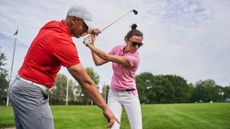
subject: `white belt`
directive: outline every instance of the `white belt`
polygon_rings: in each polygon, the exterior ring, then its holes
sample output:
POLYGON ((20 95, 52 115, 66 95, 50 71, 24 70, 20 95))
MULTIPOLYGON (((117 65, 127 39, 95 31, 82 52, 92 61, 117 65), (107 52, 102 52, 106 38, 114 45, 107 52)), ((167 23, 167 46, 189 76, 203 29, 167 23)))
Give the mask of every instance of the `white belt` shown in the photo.
POLYGON ((44 85, 40 84, 34 82, 23 78, 19 75, 16 76, 18 77, 15 77, 23 81, 38 87, 42 89, 43 90, 48 91, 49 88, 44 85))

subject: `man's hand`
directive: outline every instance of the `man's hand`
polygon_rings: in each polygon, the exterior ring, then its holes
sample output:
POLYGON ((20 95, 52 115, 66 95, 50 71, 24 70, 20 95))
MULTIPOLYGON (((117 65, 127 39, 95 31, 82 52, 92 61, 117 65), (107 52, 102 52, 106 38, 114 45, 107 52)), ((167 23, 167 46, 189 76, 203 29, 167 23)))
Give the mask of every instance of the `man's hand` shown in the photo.
POLYGON ((85 38, 84 37, 83 44, 85 44, 87 47, 87 44, 93 44, 96 39, 96 36, 102 32, 98 29, 96 27, 95 29, 89 28, 87 32, 87 34, 91 34, 85 38))
POLYGON ((101 31, 97 28, 89 28, 87 33, 93 35, 97 35, 101 33, 101 31))
POLYGON ((104 110, 103 113, 106 118, 108 122, 108 127, 111 128, 114 124, 116 122, 120 124, 119 120, 116 118, 109 108, 108 108, 104 110))
POLYGON ((89 35, 91 36, 87 36, 84 40, 83 42, 87 47, 88 45, 89 44, 94 44, 94 40, 95 41, 97 36, 95 35, 89 35))
POLYGON ((78 65, 75 65, 68 67, 68 70, 71 74, 78 82, 82 87, 87 94, 93 101, 94 102, 103 110, 103 113, 106 118, 108 122, 108 127, 112 127, 115 122, 117 121, 119 123, 118 119, 117 119, 108 107, 96 87, 96 84, 91 80, 89 76, 81 64, 76 64, 78 65))

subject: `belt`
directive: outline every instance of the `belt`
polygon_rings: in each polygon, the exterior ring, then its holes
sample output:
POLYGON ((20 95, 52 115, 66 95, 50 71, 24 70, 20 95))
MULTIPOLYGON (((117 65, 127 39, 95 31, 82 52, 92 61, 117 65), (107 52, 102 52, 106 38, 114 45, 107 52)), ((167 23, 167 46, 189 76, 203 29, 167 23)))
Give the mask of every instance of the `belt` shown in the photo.
POLYGON ((34 82, 23 78, 19 75, 18 74, 16 78, 21 80, 30 84, 38 87, 42 89, 43 90, 47 91, 50 89, 44 85, 40 84, 34 82))
POLYGON ((134 91, 136 89, 123 89, 125 90, 120 90, 120 92, 130 91, 134 91))

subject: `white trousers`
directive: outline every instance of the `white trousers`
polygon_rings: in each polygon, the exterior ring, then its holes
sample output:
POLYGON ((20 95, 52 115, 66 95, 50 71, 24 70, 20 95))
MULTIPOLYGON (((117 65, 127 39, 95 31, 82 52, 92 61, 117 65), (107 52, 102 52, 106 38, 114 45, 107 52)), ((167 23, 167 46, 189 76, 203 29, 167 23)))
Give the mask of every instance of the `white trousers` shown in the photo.
MULTIPOLYGON (((142 115, 140 101, 138 97, 138 96, 133 95, 130 91, 127 91, 115 92, 111 90, 109 92, 108 101, 108 105, 111 110, 121 123, 122 107, 123 105, 125 109, 128 116, 129 121, 131 129, 142 129, 142 115)), ((120 124, 116 123, 115 123, 111 129, 120 129, 120 124)))

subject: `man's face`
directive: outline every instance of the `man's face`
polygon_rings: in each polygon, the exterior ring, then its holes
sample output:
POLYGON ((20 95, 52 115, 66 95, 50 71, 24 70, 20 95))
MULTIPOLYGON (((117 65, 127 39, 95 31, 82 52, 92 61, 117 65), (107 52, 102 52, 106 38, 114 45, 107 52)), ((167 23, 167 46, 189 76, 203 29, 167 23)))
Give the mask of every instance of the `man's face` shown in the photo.
POLYGON ((88 27, 82 19, 75 17, 74 16, 72 23, 71 33, 72 35, 73 36, 77 38, 79 38, 83 36, 87 33, 88 27))

